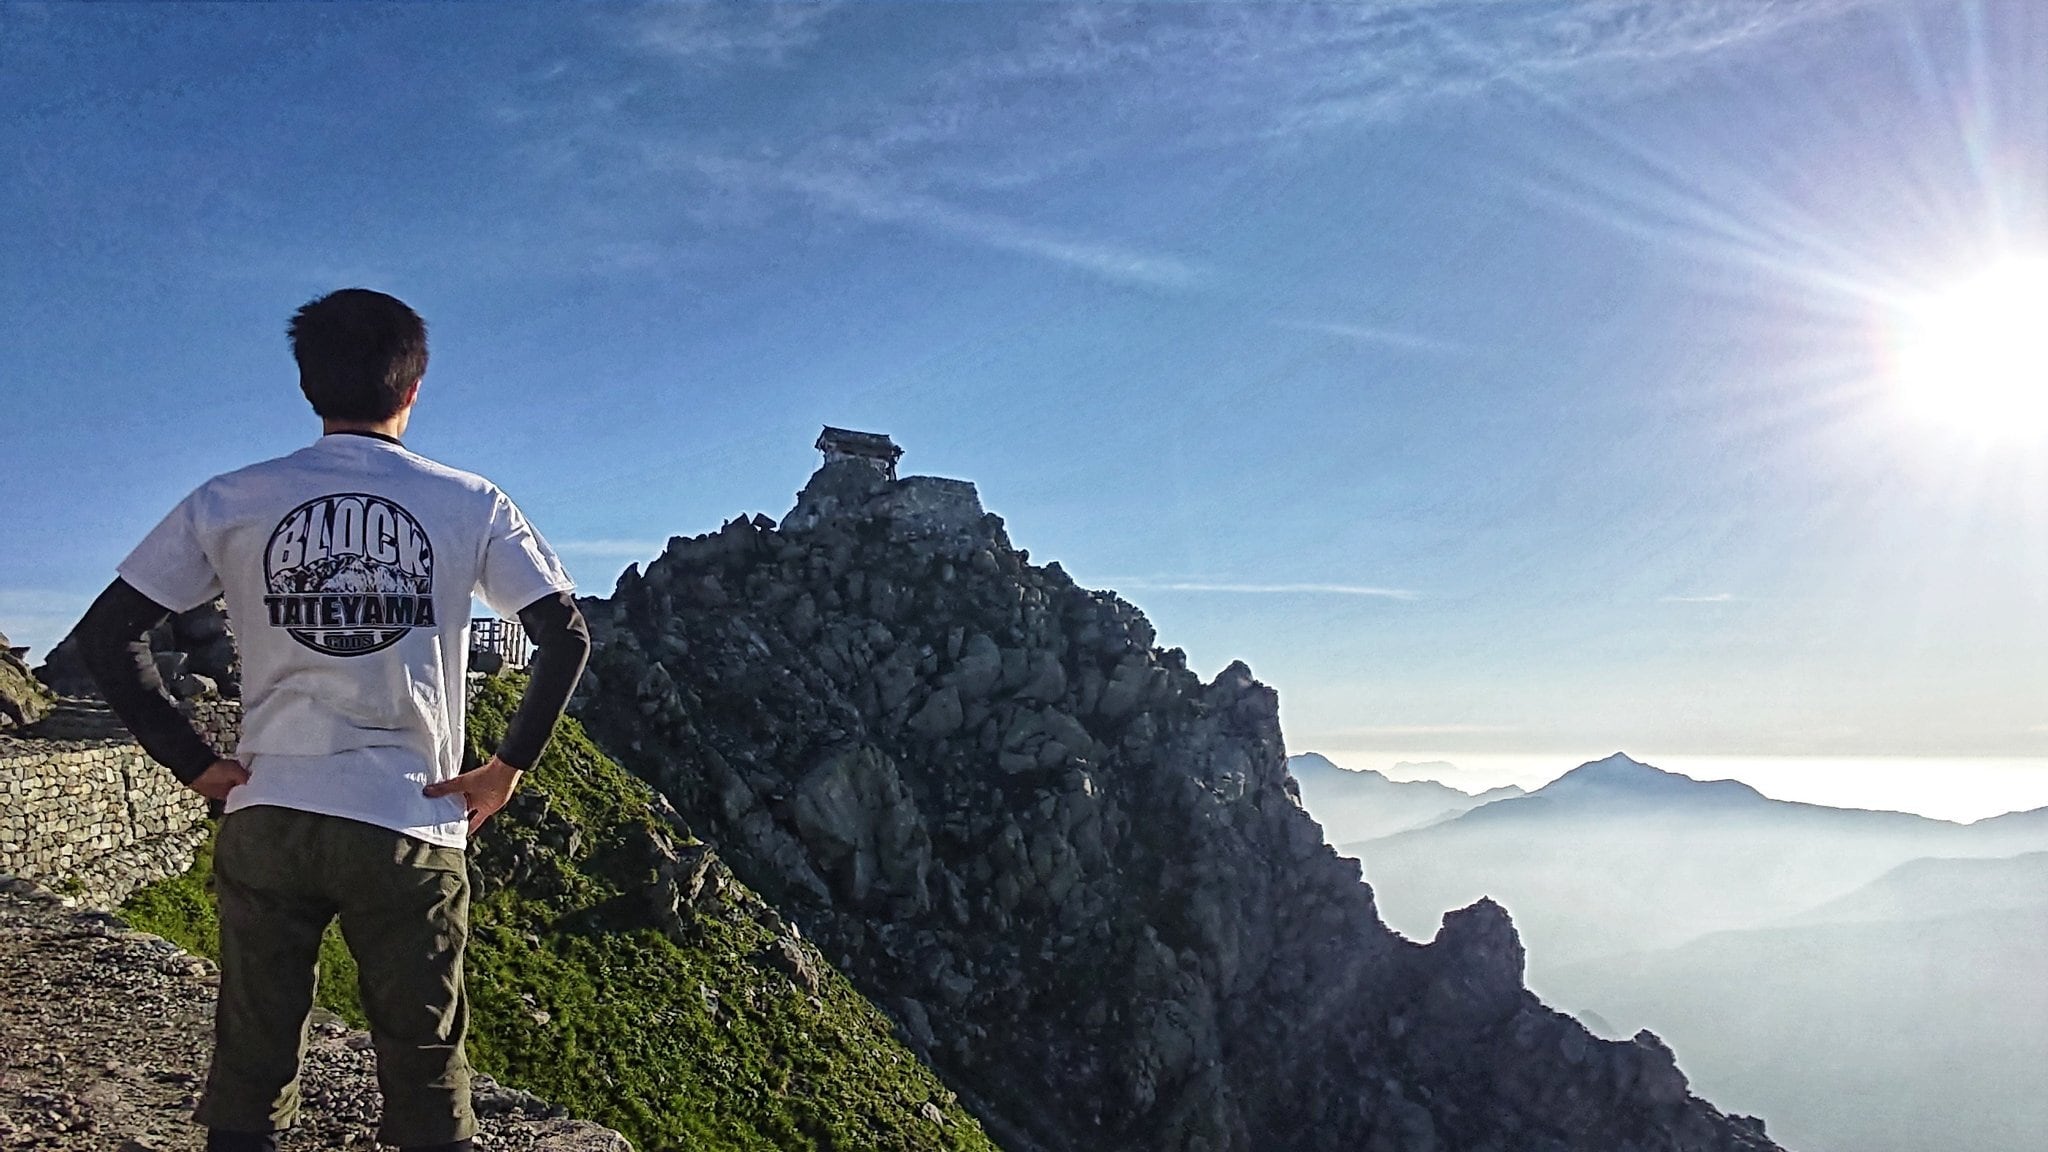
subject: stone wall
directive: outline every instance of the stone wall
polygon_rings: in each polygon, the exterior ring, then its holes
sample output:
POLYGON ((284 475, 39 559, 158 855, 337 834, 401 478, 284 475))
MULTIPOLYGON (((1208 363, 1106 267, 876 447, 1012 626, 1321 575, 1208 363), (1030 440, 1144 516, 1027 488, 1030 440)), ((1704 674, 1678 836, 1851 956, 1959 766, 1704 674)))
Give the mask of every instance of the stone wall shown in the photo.
POLYGON ((890 518, 892 539, 903 540, 926 536, 963 534, 977 531, 985 514, 975 485, 966 481, 932 476, 910 476, 893 485, 885 514, 890 518))
POLYGON ((232 756, 238 746, 241 721, 241 705, 237 699, 203 699, 182 702, 179 707, 190 716, 201 733, 224 756, 232 756))
MULTIPOLYGON (((126 738, 61 740, 0 737, 0 873, 26 878, 92 906, 113 907, 139 886, 185 870, 205 832, 207 802, 185 786, 126 738)), ((231 701, 209 701, 189 708, 199 726, 222 753, 233 752, 239 728, 239 709, 231 701)))

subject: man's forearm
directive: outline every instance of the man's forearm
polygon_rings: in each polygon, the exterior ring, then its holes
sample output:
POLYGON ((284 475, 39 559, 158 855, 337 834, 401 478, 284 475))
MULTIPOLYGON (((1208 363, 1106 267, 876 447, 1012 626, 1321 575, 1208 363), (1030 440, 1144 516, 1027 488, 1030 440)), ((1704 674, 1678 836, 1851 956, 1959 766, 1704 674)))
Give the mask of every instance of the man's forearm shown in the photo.
POLYGON ((519 618, 536 650, 528 666, 529 680, 496 754, 499 760, 524 771, 537 761, 581 676, 592 645, 587 625, 568 592, 543 597, 520 610, 519 618))
POLYGON ((179 780, 190 785, 220 756, 165 694, 146 635, 170 614, 169 609, 149 599, 125 581, 118 578, 99 595, 75 631, 81 657, 111 709, 150 756, 170 769, 179 780))

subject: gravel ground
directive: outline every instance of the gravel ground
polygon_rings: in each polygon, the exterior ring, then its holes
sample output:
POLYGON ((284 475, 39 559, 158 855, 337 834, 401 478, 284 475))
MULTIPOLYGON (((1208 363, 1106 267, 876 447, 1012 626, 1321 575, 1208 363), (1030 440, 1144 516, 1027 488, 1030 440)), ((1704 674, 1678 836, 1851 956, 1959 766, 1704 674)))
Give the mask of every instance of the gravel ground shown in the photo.
MULTIPOLYGON (((84 1152, 200 1152, 204 1134, 189 1120, 207 1063, 217 974, 213 965, 153 935, 130 930, 113 915, 67 907, 65 901, 25 882, 0 878, 0 1149, 45 1149, 84 1152)), ((368 1037, 330 1019, 316 1023, 304 1077, 305 1107, 298 1124, 282 1142, 285 1149, 377 1148, 373 1134, 380 1104, 368 1037)), ((474 1097, 483 1125, 476 1142, 480 1149, 561 1152, 632 1152, 624 1137, 592 1124, 568 1119, 539 1099, 480 1078, 474 1097)))

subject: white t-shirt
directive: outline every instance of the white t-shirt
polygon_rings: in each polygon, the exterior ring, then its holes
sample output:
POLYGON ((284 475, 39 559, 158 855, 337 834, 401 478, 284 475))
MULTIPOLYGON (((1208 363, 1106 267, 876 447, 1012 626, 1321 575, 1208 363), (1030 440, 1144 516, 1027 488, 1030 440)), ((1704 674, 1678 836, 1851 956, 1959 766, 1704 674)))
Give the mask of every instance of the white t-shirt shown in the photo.
POLYGON ((426 798, 420 789, 461 771, 470 603, 476 593, 505 618, 541 597, 575 588, 557 556, 500 489, 479 476, 446 467, 377 437, 334 433, 297 452, 215 477, 188 494, 119 566, 119 575, 145 596, 177 612, 223 595, 242 660, 243 725, 237 755, 251 779, 229 793, 226 810, 271 804, 360 820, 445 845, 465 846, 466 826, 462 797, 426 798))

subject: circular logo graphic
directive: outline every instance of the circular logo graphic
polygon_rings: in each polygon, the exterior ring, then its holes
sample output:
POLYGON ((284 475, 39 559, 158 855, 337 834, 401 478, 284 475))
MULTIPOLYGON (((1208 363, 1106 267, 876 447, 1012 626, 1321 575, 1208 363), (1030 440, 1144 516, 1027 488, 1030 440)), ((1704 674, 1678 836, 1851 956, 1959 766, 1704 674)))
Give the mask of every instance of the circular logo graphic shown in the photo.
POLYGON ((386 648, 415 628, 437 627, 432 597, 433 551, 425 531, 407 509, 384 497, 362 493, 341 493, 311 499, 288 513, 272 532, 265 553, 266 606, 271 627, 282 628, 304 646, 332 656, 358 656, 386 648))

